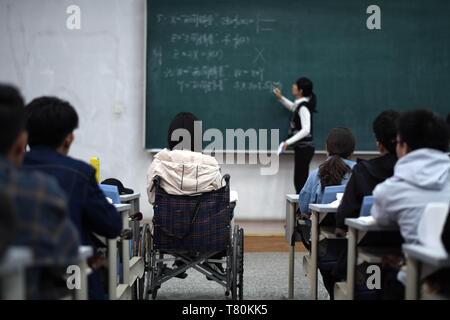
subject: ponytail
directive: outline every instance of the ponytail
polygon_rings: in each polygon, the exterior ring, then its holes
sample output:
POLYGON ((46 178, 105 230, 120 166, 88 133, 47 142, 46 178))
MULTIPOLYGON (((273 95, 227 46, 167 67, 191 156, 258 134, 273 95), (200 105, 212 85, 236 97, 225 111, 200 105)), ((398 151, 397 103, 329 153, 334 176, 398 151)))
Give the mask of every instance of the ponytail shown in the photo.
POLYGON ((320 180, 321 184, 321 192, 324 192, 325 187, 329 186, 338 185, 342 184, 342 180, 347 173, 351 172, 351 168, 345 163, 339 155, 335 155, 327 161, 321 164, 319 168, 318 176, 320 180))

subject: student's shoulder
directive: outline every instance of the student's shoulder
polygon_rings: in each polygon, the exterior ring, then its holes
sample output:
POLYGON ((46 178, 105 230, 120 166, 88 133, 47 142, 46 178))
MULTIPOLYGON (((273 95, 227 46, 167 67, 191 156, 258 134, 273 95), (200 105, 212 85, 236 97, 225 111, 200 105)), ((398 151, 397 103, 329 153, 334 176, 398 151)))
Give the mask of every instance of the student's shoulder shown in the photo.
POLYGON ((81 160, 73 158, 69 156, 66 156, 64 160, 67 166, 69 166, 73 169, 79 172, 84 178, 88 180, 95 172, 95 169, 89 164, 81 160))

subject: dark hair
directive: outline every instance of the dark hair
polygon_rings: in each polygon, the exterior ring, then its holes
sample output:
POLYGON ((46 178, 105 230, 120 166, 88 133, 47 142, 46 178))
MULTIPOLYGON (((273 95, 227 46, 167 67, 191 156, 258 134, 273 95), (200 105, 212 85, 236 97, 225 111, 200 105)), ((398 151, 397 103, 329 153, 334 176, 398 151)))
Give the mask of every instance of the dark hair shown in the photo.
POLYGON ((445 152, 448 150, 449 144, 449 127, 441 117, 434 112, 426 109, 418 109, 413 111, 403 112, 397 120, 397 131, 402 142, 405 142, 411 150, 416 150, 422 148, 429 148, 439 150, 445 152))
POLYGON ((78 126, 78 116, 74 108, 68 102, 55 97, 41 97, 35 99, 25 107, 27 118, 27 128, 29 135, 28 145, 29 144, 31 148, 38 145, 45 145, 56 149, 61 146, 68 134, 72 133, 78 126))
POLYGON ((355 147, 355 137, 351 130, 344 128, 333 128, 326 139, 326 144, 328 152, 331 157, 330 159, 320 165, 318 174, 321 184, 321 191, 323 192, 326 186, 340 185, 344 176, 347 172, 351 172, 351 169, 341 158, 347 159, 352 153, 355 147))
POLYGON ((316 96, 313 91, 313 84, 311 80, 305 77, 304 77, 297 79, 296 83, 298 90, 302 89, 303 91, 303 96, 308 98, 309 96, 310 100, 308 104, 308 109, 312 112, 316 112, 316 108, 317 100, 316 96))
POLYGON ((200 152, 202 150, 195 150, 195 143, 196 139, 202 138, 200 137, 195 137, 194 122, 199 120, 194 114, 187 112, 180 112, 173 118, 170 124, 168 131, 168 145, 170 150, 172 150, 181 143, 183 147, 188 149, 192 151, 196 151, 200 152), (179 137, 178 140, 172 140, 172 135, 176 129, 184 129, 188 131, 190 135, 190 141, 184 141, 183 136, 179 137), (189 146, 186 144, 189 143, 189 146))
POLYGON ((381 143, 388 151, 390 153, 396 155, 396 137, 397 133, 396 122, 399 116, 400 116, 400 112, 395 110, 390 109, 382 112, 376 118, 373 123, 372 127, 377 141, 381 143))
POLYGON ((4 84, 0 84, 0 154, 5 155, 8 153, 19 134, 25 130, 24 101, 18 89, 12 86, 4 84))
POLYGON ((450 113, 448 113, 446 119, 447 124, 449 127, 450 129, 450 113))

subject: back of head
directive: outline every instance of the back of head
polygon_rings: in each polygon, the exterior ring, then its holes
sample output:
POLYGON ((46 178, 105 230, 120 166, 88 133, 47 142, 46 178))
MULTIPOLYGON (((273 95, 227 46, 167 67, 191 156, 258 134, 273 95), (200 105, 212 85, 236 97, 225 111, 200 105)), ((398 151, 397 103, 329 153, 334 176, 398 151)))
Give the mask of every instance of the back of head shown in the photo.
POLYGON ((422 148, 428 148, 438 150, 445 152, 448 150, 449 144, 449 129, 444 119, 434 112, 426 109, 411 110, 413 111, 403 112, 399 117, 397 123, 397 131, 401 141, 406 143, 412 151, 422 148))
POLYGON ((194 123, 199 120, 194 114, 187 112, 181 112, 176 115, 172 120, 169 126, 168 133, 168 145, 170 150, 179 149, 185 149, 193 151, 202 151, 200 150, 195 150, 195 143, 196 139, 200 139, 200 149, 201 147, 201 137, 195 136, 194 123))
POLYGON ((18 138, 19 134, 25 130, 24 101, 20 93, 16 88, 9 85, 0 84, 0 154, 5 155, 8 153, 14 142, 18 138))
POLYGON ((28 143, 32 149, 35 146, 42 145, 49 146, 55 149, 59 147, 64 141, 64 139, 78 127, 78 116, 74 108, 68 102, 55 97, 41 97, 33 100, 25 109, 27 117, 27 128, 29 135, 29 139, 28 143))
POLYGON ((298 90, 303 90, 303 96, 305 97, 309 97, 310 99, 308 106, 310 112, 316 112, 317 99, 316 96, 313 91, 313 84, 311 80, 305 77, 304 77, 297 79, 296 83, 298 90))
POLYGON ((373 131, 375 135, 377 141, 380 142, 389 153, 394 154, 396 153, 396 137, 397 133, 396 122, 399 116, 400 116, 400 112, 393 110, 386 110, 379 114, 376 118, 373 123, 373 131))
POLYGON ((346 173, 351 172, 351 168, 341 159, 346 159, 353 153, 355 146, 355 137, 351 130, 344 128, 333 128, 329 134, 326 141, 326 147, 331 158, 322 164, 320 165, 318 175, 321 182, 322 193, 326 186, 340 185, 346 173))

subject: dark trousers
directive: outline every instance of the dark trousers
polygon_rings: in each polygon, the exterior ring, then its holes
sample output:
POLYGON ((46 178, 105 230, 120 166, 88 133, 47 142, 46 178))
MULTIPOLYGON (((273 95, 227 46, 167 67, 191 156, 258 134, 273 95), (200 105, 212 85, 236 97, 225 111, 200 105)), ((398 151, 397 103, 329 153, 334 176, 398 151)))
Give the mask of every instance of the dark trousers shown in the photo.
POLYGON ((309 174, 309 166, 315 150, 313 146, 306 146, 302 147, 294 147, 295 156, 294 179, 294 185, 298 195, 305 184, 309 174))

